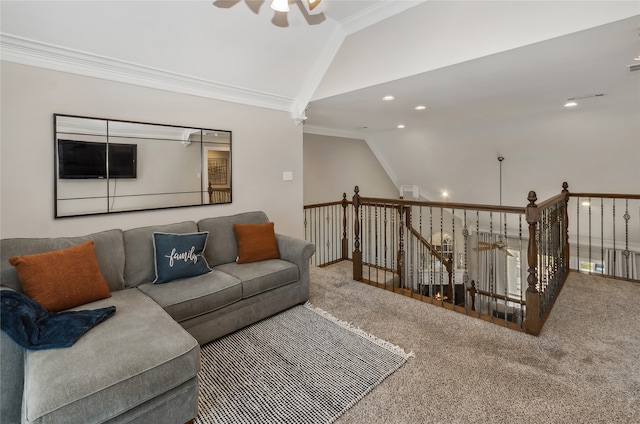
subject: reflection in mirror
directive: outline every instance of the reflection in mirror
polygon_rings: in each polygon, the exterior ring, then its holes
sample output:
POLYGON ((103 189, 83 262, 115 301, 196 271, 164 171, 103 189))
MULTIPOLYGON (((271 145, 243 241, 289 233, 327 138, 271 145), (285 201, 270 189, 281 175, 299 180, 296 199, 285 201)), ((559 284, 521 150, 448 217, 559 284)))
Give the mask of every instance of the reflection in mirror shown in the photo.
POLYGON ((225 203, 231 203, 231 132, 227 131, 89 118, 55 114, 55 217, 61 217, 225 203))

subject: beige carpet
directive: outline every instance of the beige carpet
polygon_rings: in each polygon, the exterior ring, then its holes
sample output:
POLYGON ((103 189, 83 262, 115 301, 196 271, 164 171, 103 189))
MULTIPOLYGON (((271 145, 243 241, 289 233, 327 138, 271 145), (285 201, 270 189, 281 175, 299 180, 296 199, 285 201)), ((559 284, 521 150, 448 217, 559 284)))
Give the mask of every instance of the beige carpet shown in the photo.
POLYGON ((575 274, 571 274, 540 336, 534 337, 356 282, 343 273, 312 267, 310 302, 335 316, 417 355, 340 418, 339 423, 640 423, 640 284, 575 274))

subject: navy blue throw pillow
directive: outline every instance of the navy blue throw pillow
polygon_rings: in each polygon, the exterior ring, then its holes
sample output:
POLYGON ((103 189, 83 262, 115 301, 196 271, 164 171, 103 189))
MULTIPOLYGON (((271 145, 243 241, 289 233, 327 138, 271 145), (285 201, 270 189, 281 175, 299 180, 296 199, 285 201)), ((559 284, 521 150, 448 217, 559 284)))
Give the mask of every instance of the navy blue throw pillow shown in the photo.
POLYGON ((207 273, 211 271, 203 255, 207 240, 208 232, 190 233, 184 234, 162 233, 156 232, 154 235, 154 253, 156 277, 153 283, 166 283, 175 280, 199 275, 207 273))

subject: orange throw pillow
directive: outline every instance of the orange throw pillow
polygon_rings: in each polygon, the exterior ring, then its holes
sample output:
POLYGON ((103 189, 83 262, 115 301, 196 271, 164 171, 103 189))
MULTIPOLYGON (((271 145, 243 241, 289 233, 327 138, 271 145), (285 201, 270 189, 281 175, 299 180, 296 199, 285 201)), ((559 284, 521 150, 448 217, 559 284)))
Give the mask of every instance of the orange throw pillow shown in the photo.
POLYGON ((94 242, 90 240, 81 244, 64 249, 43 253, 10 258, 9 262, 15 267, 25 294, 37 302, 50 312, 56 312, 82 305, 97 300, 111 297, 109 287, 100 270, 95 253, 94 242))
POLYGON ((236 261, 239 264, 254 262, 270 259, 279 259, 280 256, 276 240, 273 222, 262 224, 234 224, 234 229, 238 246, 238 257, 236 261))

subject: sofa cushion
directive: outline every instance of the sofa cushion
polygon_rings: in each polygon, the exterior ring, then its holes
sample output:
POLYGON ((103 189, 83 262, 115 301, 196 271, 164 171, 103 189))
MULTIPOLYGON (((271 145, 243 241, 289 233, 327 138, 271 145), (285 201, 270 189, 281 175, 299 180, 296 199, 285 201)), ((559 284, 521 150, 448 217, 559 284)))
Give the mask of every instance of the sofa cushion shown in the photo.
POLYGON ((248 263, 261 261, 269 259, 280 259, 274 228, 274 223, 271 222, 263 224, 234 224, 234 230, 236 237, 238 248, 238 256, 236 260, 238 264, 248 263))
POLYGON ((233 227, 234 223, 247 224, 267 223, 269 221, 265 213, 260 211, 253 211, 229 216, 209 218, 198 221, 198 227, 199 231, 209 231, 209 240, 204 255, 210 267, 214 267, 221 264, 235 262, 238 255, 237 243, 233 227))
POLYGON ((299 277, 299 271, 297 266, 292 263, 278 259, 272 259, 258 262, 243 264, 232 263, 220 265, 214 269, 231 275, 239 279, 242 283, 242 298, 247 298, 290 283, 298 281, 299 277))
POLYGON ((9 262, 16 267, 25 294, 50 312, 57 312, 111 296, 110 290, 100 270, 97 260, 93 241, 89 240, 78 245, 67 248, 44 253, 13 257, 9 258, 9 262))
POLYGON ((138 289, 144 292, 166 310, 176 321, 180 322, 221 308, 242 299, 242 285, 237 278, 219 271, 214 270, 209 273, 184 279, 174 281, 168 284, 157 284, 147 283, 139 285, 138 289))
POLYGON ((25 352, 25 381, 23 407, 23 422, 32 423, 59 422, 104 422, 192 379, 199 370, 199 347, 196 341, 159 306, 151 299, 138 290, 131 289, 114 292, 112 298, 98 301, 84 306, 92 309, 116 305, 115 315, 88 332, 70 348, 25 352))
POLYGON ((198 231, 195 222, 191 221, 177 223, 166 225, 142 227, 124 231, 123 235, 126 258, 124 270, 124 276, 126 287, 135 287, 140 284, 154 281, 155 277, 153 238, 154 232, 177 233, 193 233, 198 231))
POLYGON ((22 288, 16 270, 8 261, 9 257, 48 252, 73 246, 89 240, 94 240, 96 257, 102 274, 108 285, 111 292, 124 289, 124 281, 125 255, 122 230, 115 229, 78 237, 42 238, 17 238, 0 240, 0 267, 2 284, 22 292, 22 288))
POLYGON ((206 245, 208 233, 204 232, 183 234, 167 233, 160 233, 156 232, 153 237, 155 268, 156 277, 154 281, 156 284, 169 282, 175 280, 199 275, 212 272, 202 254, 206 245))

